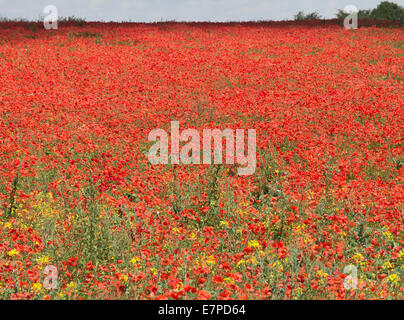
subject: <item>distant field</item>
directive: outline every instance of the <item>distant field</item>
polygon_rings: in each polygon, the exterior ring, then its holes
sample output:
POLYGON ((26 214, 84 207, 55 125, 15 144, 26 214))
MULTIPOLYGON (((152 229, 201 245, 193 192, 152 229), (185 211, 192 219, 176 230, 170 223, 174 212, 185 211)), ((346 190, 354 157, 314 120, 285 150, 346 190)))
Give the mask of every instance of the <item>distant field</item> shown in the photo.
POLYGON ((40 24, 18 23, 0 23, 0 298, 5 299, 339 299, 402 299, 404 278, 403 218, 404 26, 365 27, 349 32, 339 25, 320 21, 313 25, 280 23, 222 24, 195 23, 129 24, 64 24, 57 30, 44 30, 40 24), (180 129, 256 129, 257 169, 252 176, 238 176, 236 165, 152 165, 147 158, 149 132, 157 127, 169 132, 171 121, 179 121, 180 129), (52 275, 47 266, 55 266, 59 275, 52 275))

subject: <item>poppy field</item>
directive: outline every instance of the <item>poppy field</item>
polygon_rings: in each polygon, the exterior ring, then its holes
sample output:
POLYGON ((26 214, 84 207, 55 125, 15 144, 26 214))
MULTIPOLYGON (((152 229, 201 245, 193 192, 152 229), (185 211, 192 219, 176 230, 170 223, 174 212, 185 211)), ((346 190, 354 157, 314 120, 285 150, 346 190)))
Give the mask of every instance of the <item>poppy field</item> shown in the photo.
POLYGON ((346 31, 340 23, 157 23, 153 24, 109 23, 61 24, 57 30, 46 30, 37 23, 0 23, 0 299, 402 299, 404 292, 403 185, 404 26, 368 26, 346 31), (256 129, 256 170, 252 175, 237 175, 237 164, 151 164, 147 157, 150 131, 158 127, 169 132, 171 121, 178 121, 181 128, 191 128, 201 131, 209 128, 256 129))

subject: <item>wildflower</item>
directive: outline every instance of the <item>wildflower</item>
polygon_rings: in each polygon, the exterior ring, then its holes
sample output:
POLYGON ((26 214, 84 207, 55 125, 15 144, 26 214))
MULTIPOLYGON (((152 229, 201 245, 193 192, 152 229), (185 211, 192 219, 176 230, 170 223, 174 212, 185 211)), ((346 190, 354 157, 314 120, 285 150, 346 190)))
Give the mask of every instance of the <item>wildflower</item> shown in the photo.
POLYGON ((44 256, 36 259, 37 264, 42 265, 48 263, 50 259, 48 256, 44 256))
POLYGON ((250 247, 259 249, 260 247, 260 245, 258 241, 256 240, 252 240, 248 242, 248 246, 250 247))
POLYGON ((322 278, 327 278, 328 276, 328 274, 324 272, 324 271, 320 269, 320 270, 317 271, 317 275, 322 278))
POLYGON ((206 261, 208 265, 212 265, 216 263, 216 260, 214 256, 212 255, 210 255, 206 261))
POLYGON ((225 279, 224 277, 224 282, 228 283, 235 284, 235 283, 234 279, 230 278, 231 277, 226 277, 225 279))
POLYGON ((118 278, 119 280, 123 282, 127 282, 128 280, 128 276, 125 274, 120 274, 118 278))
POLYGON ((385 227, 384 225, 382 233, 386 238, 387 239, 390 241, 393 241, 394 240, 393 236, 386 225, 385 227))
POLYGON ((258 263, 256 257, 252 256, 254 257, 251 257, 251 258, 247 260, 247 262, 253 265, 256 265, 258 263))
POLYGON ((37 282, 35 283, 34 283, 32 287, 34 292, 37 293, 41 292, 42 290, 42 284, 38 282, 37 282))
POLYGON ((202 277, 201 276, 198 280, 199 285, 200 284, 204 284, 206 281, 206 279, 202 277))
POLYGON ((388 281, 392 283, 394 285, 398 285, 400 278, 397 274, 392 274, 387 277, 388 281))
POLYGON ((220 221, 220 225, 225 227, 228 228, 229 228, 229 222, 227 221, 220 221))
POLYGON ((20 252, 15 249, 13 249, 9 251, 8 254, 10 257, 15 256, 13 255, 18 255, 19 253, 20 252))
POLYGON ((140 257, 136 256, 132 258, 129 262, 133 264, 137 264, 141 261, 140 257))
POLYGON ((78 287, 77 286, 74 282, 70 282, 67 286, 67 289, 71 289, 74 290, 78 287))
POLYGON ((151 273, 155 276, 157 275, 157 269, 153 267, 151 268, 150 269, 151 273))
POLYGON ((274 263, 273 263, 272 267, 275 271, 280 272, 284 271, 283 270, 283 266, 281 262, 277 261, 274 263))
POLYGON ((242 259, 238 261, 237 266, 238 267, 245 265, 245 261, 246 260, 242 259))
POLYGON ((302 233, 303 233, 303 232, 305 229, 305 225, 303 224, 301 225, 297 225, 295 228, 295 233, 298 235, 302 233))
POLYGON ((364 259, 364 258, 362 254, 358 252, 357 254, 356 252, 356 254, 352 256, 353 261, 357 263, 364 264, 362 263, 364 259))
POLYGON ((304 293, 302 292, 304 292, 302 288, 299 287, 295 289, 293 295, 293 299, 296 300, 300 298, 298 297, 304 293))
POLYGON ((393 267, 389 261, 387 261, 382 265, 382 269, 386 269, 390 270, 394 268, 393 267))
POLYGON ((320 269, 320 270, 317 271, 317 275, 319 278, 318 282, 320 286, 321 285, 324 284, 325 280, 328 278, 328 274, 324 272, 324 271, 320 269))

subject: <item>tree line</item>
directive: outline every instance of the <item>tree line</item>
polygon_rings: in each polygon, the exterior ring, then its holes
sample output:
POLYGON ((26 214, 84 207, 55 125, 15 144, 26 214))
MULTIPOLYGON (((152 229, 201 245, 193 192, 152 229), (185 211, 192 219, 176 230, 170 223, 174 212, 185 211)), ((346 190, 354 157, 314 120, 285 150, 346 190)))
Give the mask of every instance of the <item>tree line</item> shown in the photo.
MULTIPOLYGON (((358 11, 358 18, 361 19, 386 20, 397 20, 404 21, 404 7, 400 6, 395 3, 387 1, 382 1, 376 8, 372 9, 362 9, 358 11)), ((294 20, 298 21, 307 20, 313 20, 322 19, 321 15, 317 11, 309 13, 304 13, 303 11, 299 11, 295 16, 294 14, 294 20)), ((344 19, 349 13, 345 12, 343 9, 339 9, 336 15, 337 19, 344 19)))

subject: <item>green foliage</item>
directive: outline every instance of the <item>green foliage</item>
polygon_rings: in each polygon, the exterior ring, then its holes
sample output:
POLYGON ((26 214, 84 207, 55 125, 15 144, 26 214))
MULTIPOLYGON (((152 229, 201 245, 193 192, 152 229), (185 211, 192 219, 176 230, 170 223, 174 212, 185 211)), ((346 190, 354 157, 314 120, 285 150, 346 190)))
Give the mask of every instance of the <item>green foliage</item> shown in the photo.
POLYGON ((294 19, 295 21, 312 20, 317 20, 322 18, 318 12, 316 11, 309 13, 305 14, 303 11, 299 11, 295 16, 294 14, 294 19))
POLYGON ((390 20, 395 20, 404 19, 404 7, 402 7, 394 3, 386 1, 382 1, 377 7, 377 8, 372 11, 371 15, 373 19, 390 20))
POLYGON ((75 33, 77 32, 70 31, 69 35, 69 39, 71 40, 75 38, 98 38, 102 37, 102 34, 98 32, 96 33, 92 33, 88 31, 81 32, 75 33))
MULTIPOLYGON (((375 9, 361 10, 358 11, 358 18, 361 19, 387 20, 393 20, 391 21, 399 20, 404 21, 404 7, 400 6, 395 3, 387 1, 382 1, 375 9)), ((349 14, 340 9, 339 8, 337 15, 336 15, 338 19, 343 19, 349 14)))
POLYGON ((84 25, 86 21, 82 18, 80 18, 73 16, 68 16, 70 17, 65 17, 59 18, 59 22, 64 22, 73 23, 77 25, 78 26, 82 26, 84 25))
MULTIPOLYGON (((372 12, 372 10, 370 9, 366 10, 359 10, 358 13, 358 18, 361 19, 369 19, 372 12)), ((340 19, 345 19, 346 16, 348 16, 348 12, 347 14, 344 10, 339 9, 337 14, 337 18, 340 19)))

